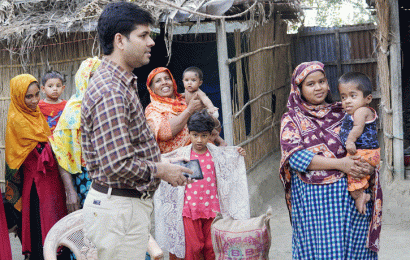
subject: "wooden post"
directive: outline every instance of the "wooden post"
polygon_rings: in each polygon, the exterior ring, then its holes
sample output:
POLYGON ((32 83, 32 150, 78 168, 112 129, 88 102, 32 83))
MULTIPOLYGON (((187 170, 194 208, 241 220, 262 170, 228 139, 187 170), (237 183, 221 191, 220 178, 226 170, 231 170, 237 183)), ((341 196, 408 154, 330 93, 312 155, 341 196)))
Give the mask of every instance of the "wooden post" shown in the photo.
POLYGON ((224 139, 229 145, 233 145, 233 123, 232 116, 231 93, 229 75, 229 66, 227 62, 228 58, 227 43, 226 35, 225 20, 223 19, 219 20, 219 19, 215 21, 216 30, 217 48, 218 59, 219 75, 220 83, 221 99, 222 107, 224 139))
POLYGON ((402 92, 401 58, 401 54, 399 20, 399 8, 397 0, 390 0, 390 8, 391 12, 390 16, 391 40, 390 52, 391 86, 391 102, 393 113, 393 154, 394 177, 400 180, 405 179, 404 159, 403 128, 402 92))
MULTIPOLYGON (((242 66, 242 60, 236 62, 236 69, 237 87, 237 91, 238 99, 237 104, 239 109, 238 110, 242 108, 244 105, 244 84, 242 66)), ((243 112, 237 119, 234 119, 236 123, 237 127, 235 130, 234 135, 235 144, 237 144, 244 140, 246 135, 245 122, 245 117, 243 112)), ((236 28, 234 36, 235 40, 236 58, 242 54, 241 45, 241 34, 239 29, 237 29, 236 28)))
POLYGON ((337 74, 338 79, 342 74, 341 59, 340 41, 340 36, 339 29, 336 29, 335 34, 335 40, 336 56, 337 74))

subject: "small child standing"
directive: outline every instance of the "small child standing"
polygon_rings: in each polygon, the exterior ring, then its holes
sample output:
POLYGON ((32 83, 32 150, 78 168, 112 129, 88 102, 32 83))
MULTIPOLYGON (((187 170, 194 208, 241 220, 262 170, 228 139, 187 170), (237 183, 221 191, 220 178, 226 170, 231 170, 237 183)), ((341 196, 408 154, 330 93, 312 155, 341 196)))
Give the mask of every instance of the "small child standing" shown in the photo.
POLYGON ((212 102, 208 97, 203 91, 199 89, 203 82, 203 71, 196 67, 188 67, 183 73, 183 82, 185 90, 185 100, 188 106, 191 99, 197 94, 198 98, 202 101, 203 105, 207 108, 209 114, 216 118, 219 118, 218 108, 215 107, 212 102))
MULTIPOLYGON (((341 98, 342 105, 346 112, 340 131, 340 137, 349 155, 359 155, 363 159, 376 168, 380 162, 380 150, 377 135, 377 128, 376 126, 377 114, 375 110, 369 106, 372 100, 372 85, 370 80, 365 74, 358 72, 350 72, 341 76, 338 86, 341 98)), ((364 192, 369 186, 370 175, 360 179, 348 175, 348 189, 355 202, 356 208, 361 214, 365 214, 366 210, 366 203, 371 199, 370 194, 364 192)))
POLYGON ((249 199, 244 158, 238 152, 238 147, 218 147, 208 142, 214 126, 214 120, 205 109, 193 114, 189 119, 187 123, 192 144, 178 149, 170 153, 161 155, 165 158, 183 158, 198 159, 204 178, 184 187, 173 187, 169 184, 162 181, 154 196, 155 228, 157 243, 164 249, 180 258, 188 260, 203 259, 215 259, 211 236, 211 224, 217 212, 221 212, 224 217, 230 216, 235 219, 246 219, 250 217, 249 199))
POLYGON ((68 101, 60 99, 61 94, 65 88, 63 76, 59 72, 55 71, 49 71, 43 76, 41 90, 46 95, 45 99, 40 101, 38 105, 43 115, 44 115, 52 133, 54 130, 67 102, 68 101))

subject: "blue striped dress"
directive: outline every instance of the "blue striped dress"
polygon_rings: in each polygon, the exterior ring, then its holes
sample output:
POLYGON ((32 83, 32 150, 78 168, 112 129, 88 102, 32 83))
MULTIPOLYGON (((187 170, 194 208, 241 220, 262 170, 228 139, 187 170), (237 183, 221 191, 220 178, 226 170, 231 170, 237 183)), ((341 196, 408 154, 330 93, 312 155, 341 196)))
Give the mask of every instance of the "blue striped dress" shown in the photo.
POLYGON ((305 172, 312 159, 315 154, 305 150, 294 153, 290 159, 290 165, 292 169, 291 195, 292 211, 292 253, 293 259, 358 259, 362 260, 373 259, 378 259, 378 254, 365 247, 373 204, 371 200, 367 205, 367 210, 365 215, 361 215, 356 209, 354 201, 351 197, 347 189, 347 178, 342 178, 334 184, 319 185, 306 184, 298 178, 296 171, 305 172))

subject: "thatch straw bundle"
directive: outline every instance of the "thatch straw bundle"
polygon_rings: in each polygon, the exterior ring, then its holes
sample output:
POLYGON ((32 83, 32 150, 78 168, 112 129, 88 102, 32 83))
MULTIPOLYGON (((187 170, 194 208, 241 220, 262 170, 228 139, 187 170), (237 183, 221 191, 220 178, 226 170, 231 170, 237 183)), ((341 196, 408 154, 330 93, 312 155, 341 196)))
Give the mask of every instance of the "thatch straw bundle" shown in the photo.
POLYGON ((236 63, 236 83, 233 95, 235 98, 233 103, 234 123, 234 130, 235 134, 234 139, 235 144, 243 146, 247 152, 246 161, 247 168, 255 166, 263 159, 274 151, 279 149, 279 136, 280 118, 285 111, 287 99, 289 93, 290 65, 290 49, 288 45, 290 39, 286 37, 286 32, 287 26, 285 22, 276 18, 271 20, 267 23, 242 36, 246 39, 245 44, 242 43, 241 36, 239 31, 235 32, 235 40, 236 56, 239 57, 246 52, 251 55, 238 60, 234 59, 236 63), (250 99, 247 103, 251 111, 251 118, 245 118, 243 99, 245 84, 247 85, 250 99), (251 121, 251 127, 249 135, 246 134, 245 120, 251 121), (277 45, 280 47, 274 48, 265 48, 264 47, 277 45), (273 96, 278 97, 275 105, 273 96), (262 51, 255 51, 262 49, 262 51))
POLYGON ((5 0, 0 2, 0 24, 5 24, 5 25, 9 24, 11 19, 13 19, 14 15, 14 6, 11 2, 10 0, 5 0))

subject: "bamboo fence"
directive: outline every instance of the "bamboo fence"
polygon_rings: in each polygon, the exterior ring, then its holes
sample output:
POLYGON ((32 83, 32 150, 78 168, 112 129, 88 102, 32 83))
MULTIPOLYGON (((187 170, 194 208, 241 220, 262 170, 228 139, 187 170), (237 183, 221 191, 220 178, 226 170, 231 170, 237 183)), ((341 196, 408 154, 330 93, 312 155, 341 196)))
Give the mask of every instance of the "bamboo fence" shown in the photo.
POLYGON ((249 169, 255 166, 262 160, 276 150, 280 149, 279 138, 280 119, 286 107, 287 97, 289 93, 289 82, 291 70, 290 57, 289 38, 286 33, 287 29, 287 25, 283 20, 274 18, 269 22, 253 30, 249 33, 241 34, 238 30, 234 34, 235 38, 236 58, 230 59, 230 62, 235 62, 236 68, 236 84, 234 84, 233 101, 234 140, 235 144, 243 147, 247 151, 246 162, 247 168, 249 169), (246 136, 245 120, 251 120, 250 133, 246 136), (243 97, 246 85, 249 93, 249 100, 245 105, 243 97), (246 118, 245 108, 250 107, 250 118, 246 118), (240 40, 245 38, 245 44, 240 40))
POLYGON ((39 80, 45 72, 52 69, 61 72, 64 76, 66 81, 65 83, 66 87, 62 95, 63 99, 68 100, 71 95, 75 93, 74 76, 82 61, 87 58, 98 55, 98 47, 95 41, 95 33, 74 33, 70 34, 61 34, 49 40, 40 46, 35 46, 31 47, 29 59, 24 58, 24 62, 22 62, 23 57, 19 56, 17 49, 7 49, 0 44, 0 143, 0 187, 4 192, 5 155, 5 133, 8 109, 10 101, 10 89, 9 87, 10 79, 22 73, 28 73, 33 75, 39 80))
POLYGON ((381 92, 381 98, 380 109, 383 129, 384 153, 385 174, 386 180, 391 181, 393 180, 393 138, 393 114, 391 104, 391 93, 389 57, 388 56, 391 35, 390 34, 390 6, 388 0, 377 0, 376 3, 378 19, 378 30, 377 34, 378 46, 377 58, 378 62, 378 70, 381 92))

